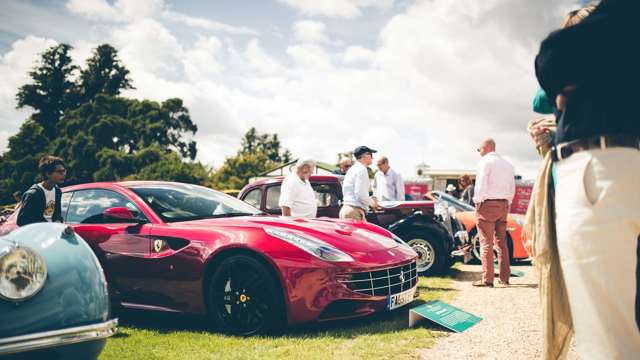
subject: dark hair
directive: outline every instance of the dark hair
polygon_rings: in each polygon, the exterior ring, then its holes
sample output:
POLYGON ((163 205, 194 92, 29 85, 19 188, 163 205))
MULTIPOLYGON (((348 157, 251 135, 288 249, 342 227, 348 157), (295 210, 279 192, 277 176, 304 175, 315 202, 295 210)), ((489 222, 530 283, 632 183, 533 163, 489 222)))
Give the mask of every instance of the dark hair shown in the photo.
POLYGON ((61 158, 49 155, 42 157, 39 161, 38 167, 41 174, 46 181, 46 179, 48 174, 53 173, 58 165, 60 165, 66 168, 64 162, 61 158))

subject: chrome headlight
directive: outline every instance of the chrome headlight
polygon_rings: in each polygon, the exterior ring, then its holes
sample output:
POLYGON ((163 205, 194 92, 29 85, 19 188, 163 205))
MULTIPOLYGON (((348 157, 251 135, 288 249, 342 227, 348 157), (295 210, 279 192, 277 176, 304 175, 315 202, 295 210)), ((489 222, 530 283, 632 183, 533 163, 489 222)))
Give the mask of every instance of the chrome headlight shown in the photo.
POLYGON ((304 236, 289 231, 270 228, 264 228, 265 232, 270 235, 285 241, 309 253, 322 260, 332 262, 353 262, 354 260, 351 256, 320 240, 306 235, 304 236))
POLYGON ((23 247, 19 246, 12 249, 7 253, 0 255, 0 298, 11 301, 23 301, 28 299, 38 293, 44 285, 47 277, 47 268, 44 258, 33 250, 27 247, 23 247))

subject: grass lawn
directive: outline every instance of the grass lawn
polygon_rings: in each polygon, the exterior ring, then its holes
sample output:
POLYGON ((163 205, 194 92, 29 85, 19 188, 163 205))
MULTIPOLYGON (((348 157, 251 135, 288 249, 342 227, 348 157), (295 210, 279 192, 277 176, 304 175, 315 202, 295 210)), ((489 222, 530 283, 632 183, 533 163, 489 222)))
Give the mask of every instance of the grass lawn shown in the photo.
POLYGON ((418 359, 417 349, 431 347, 436 337, 444 335, 441 329, 430 325, 408 329, 408 309, 430 300, 439 299, 447 301, 454 297, 450 278, 444 277, 420 278, 418 286, 420 296, 410 305, 392 312, 382 313, 361 319, 317 324, 290 329, 278 336, 262 337, 241 337, 227 336, 207 331, 205 320, 182 315, 127 311, 119 315, 121 326, 118 334, 109 339, 100 360, 128 359, 293 359, 300 360, 323 359, 418 359))

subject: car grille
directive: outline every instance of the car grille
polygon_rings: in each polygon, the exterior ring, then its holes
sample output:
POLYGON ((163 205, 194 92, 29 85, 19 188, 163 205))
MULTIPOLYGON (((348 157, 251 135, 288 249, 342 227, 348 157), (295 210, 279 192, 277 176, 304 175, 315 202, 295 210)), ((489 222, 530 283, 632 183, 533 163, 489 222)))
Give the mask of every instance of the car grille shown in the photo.
POLYGON ((417 285, 418 277, 415 261, 405 265, 378 270, 367 272, 363 272, 344 274, 340 277, 338 281, 354 292, 366 295, 379 296, 385 296, 397 294, 410 289, 417 285))

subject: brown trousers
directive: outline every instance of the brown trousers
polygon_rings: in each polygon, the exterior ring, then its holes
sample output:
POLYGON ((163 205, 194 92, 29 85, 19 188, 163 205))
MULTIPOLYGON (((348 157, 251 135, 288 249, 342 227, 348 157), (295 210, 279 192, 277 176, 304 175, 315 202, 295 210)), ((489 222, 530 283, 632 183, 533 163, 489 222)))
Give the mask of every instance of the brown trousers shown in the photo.
POLYGON ((505 283, 509 283, 510 273, 509 253, 506 238, 506 228, 508 212, 508 202, 505 200, 487 200, 477 205, 476 212, 477 226, 480 242, 480 250, 482 262, 483 275, 482 279, 485 283, 492 284, 494 280, 494 257, 493 250, 495 246, 498 258, 500 273, 500 280, 505 283))

